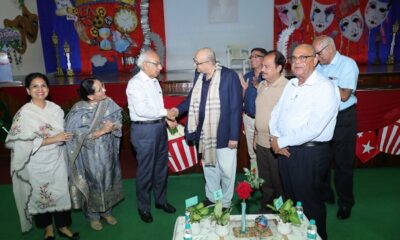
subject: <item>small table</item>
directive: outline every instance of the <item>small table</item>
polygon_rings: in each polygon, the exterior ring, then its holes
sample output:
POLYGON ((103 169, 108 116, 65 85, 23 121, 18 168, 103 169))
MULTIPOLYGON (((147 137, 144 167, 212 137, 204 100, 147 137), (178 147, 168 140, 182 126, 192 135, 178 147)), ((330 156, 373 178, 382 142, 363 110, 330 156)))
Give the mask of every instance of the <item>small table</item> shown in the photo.
MULTIPOLYGON (((302 240, 306 239, 306 235, 307 227, 309 223, 308 219, 303 219, 301 226, 292 226, 292 232, 287 235, 281 235, 277 230, 276 222, 279 217, 274 214, 263 214, 268 220, 268 225, 273 235, 266 237, 247 237, 235 237, 233 231, 233 227, 240 227, 241 223, 241 215, 230 215, 229 234, 223 238, 220 238, 215 232, 215 222, 211 223, 209 219, 205 219, 200 222, 201 229, 199 234, 191 236, 193 240, 218 240, 222 239, 229 240, 237 239, 248 240, 257 240, 261 239, 270 240, 279 240, 283 239, 288 240, 302 240)), ((184 216, 179 216, 175 222, 174 233, 172 239, 175 240, 183 240, 185 221, 184 216)), ((254 227, 255 223, 255 218, 261 215, 249 214, 246 217, 248 227, 254 227)), ((318 235, 316 239, 321 239, 318 235)))

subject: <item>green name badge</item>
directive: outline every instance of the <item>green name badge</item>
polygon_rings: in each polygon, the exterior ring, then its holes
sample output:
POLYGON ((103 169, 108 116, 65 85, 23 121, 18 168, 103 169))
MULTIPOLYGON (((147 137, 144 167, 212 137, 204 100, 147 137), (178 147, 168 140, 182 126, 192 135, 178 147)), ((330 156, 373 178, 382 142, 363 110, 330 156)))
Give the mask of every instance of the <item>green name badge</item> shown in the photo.
POLYGON ((186 209, 187 208, 188 208, 192 206, 197 204, 198 202, 198 196, 194 196, 194 197, 189 198, 185 200, 186 209))
POLYGON ((220 190, 217 190, 213 192, 214 200, 215 202, 223 198, 223 196, 222 189, 218 189, 220 190))
POLYGON ((277 210, 278 210, 282 207, 283 203, 283 200, 281 195, 280 197, 275 199, 274 201, 274 205, 277 210))

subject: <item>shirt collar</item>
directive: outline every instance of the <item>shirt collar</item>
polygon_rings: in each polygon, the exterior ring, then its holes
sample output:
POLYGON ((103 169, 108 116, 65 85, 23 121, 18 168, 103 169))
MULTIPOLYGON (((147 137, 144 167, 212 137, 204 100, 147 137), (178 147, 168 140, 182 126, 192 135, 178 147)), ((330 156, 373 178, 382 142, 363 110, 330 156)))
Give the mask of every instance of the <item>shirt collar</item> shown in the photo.
POLYGON ((139 79, 148 80, 152 80, 150 81, 155 82, 159 80, 155 78, 150 78, 143 70, 139 70, 141 71, 137 74, 139 74, 139 79))
POLYGON ((337 50, 336 53, 330 64, 333 65, 337 65, 339 62, 340 54, 337 50))
MULTIPOLYGON (((317 77, 317 72, 315 68, 314 71, 312 73, 307 79, 303 85, 308 85, 312 86, 316 81, 317 77)), ((297 78, 293 79, 293 81, 291 81, 291 84, 296 87, 300 87, 299 84, 299 80, 300 79, 297 78)))

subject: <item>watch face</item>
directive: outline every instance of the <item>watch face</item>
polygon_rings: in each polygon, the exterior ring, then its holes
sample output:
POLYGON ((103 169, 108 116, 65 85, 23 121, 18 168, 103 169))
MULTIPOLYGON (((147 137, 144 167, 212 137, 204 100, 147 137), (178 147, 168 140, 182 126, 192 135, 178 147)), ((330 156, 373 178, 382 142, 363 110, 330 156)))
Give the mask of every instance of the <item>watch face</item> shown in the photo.
POLYGON ((136 28, 138 23, 136 15, 132 10, 124 8, 118 10, 114 16, 114 22, 118 31, 125 33, 133 32, 136 28))

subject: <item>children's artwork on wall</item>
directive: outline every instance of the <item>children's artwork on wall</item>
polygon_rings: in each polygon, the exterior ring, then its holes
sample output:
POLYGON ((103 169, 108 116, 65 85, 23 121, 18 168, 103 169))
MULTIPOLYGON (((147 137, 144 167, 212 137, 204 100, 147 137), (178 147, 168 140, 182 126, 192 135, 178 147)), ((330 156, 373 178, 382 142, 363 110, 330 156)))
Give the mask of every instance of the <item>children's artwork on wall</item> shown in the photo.
MULTIPOLYGON (((165 67, 165 36, 163 10, 163 1, 138 0, 56 0, 52 1, 38 1, 38 8, 46 69, 48 73, 56 70, 54 48, 48 48, 52 35, 54 31, 61 42, 67 41, 70 46, 72 68, 75 73, 86 74, 91 74, 98 70, 97 66, 93 64, 92 59, 99 55, 106 59, 113 67, 106 67, 109 71, 130 72, 134 66, 133 62, 126 59, 135 59, 143 49, 152 48, 163 56, 162 62, 165 67)), ((62 69, 66 68, 65 56, 60 54, 62 69)), ((63 52, 61 47, 59 53, 63 52)))
POLYGON ((301 43, 311 43, 316 36, 323 35, 331 36, 334 40, 338 51, 345 55, 352 57, 360 64, 394 64, 400 62, 400 39, 398 31, 398 27, 400 23, 400 1, 390 0, 315 0, 311 1, 299 0, 275 0, 275 16, 278 16, 274 24, 274 42, 277 42, 281 33, 290 26, 294 26, 295 30, 291 35, 288 44, 288 55, 290 55, 294 48, 301 43))

